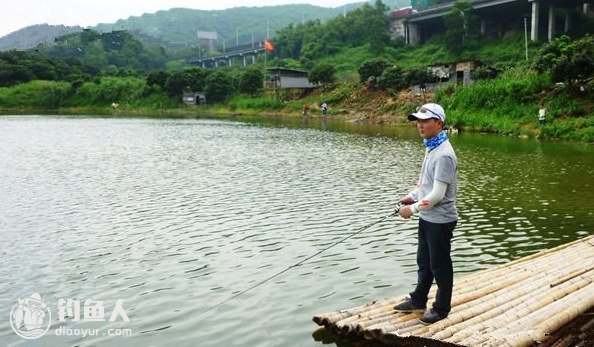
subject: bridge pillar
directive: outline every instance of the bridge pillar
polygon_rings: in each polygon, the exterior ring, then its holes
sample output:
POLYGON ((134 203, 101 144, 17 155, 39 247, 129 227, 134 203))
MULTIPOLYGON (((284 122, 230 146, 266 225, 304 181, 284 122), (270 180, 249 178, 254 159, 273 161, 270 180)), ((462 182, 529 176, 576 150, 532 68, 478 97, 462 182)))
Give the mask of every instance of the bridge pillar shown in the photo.
POLYGON ((480 24, 480 31, 481 35, 485 35, 486 33, 486 21, 485 19, 481 19, 480 24))
POLYGON ((583 13, 587 15, 590 10, 590 4, 586 2, 584 2, 583 5, 583 13))
POLYGON ((554 8, 551 4, 551 6, 549 6, 548 19, 548 41, 551 42, 554 38, 554 29, 555 21, 554 8))
POLYGON ((537 0, 532 0, 532 4, 531 23, 531 41, 538 41, 538 37, 539 15, 539 1, 537 0))
POLYGON ((252 64, 255 64, 256 62, 256 55, 252 55, 252 64))
POLYGON ((202 61, 202 68, 205 69, 206 68, 205 61, 202 61))
POLYGON ((243 67, 246 67, 247 63, 246 65, 246 56, 244 55, 242 56, 243 60, 243 67))
POLYGON ((565 15, 564 28, 564 33, 568 33, 571 26, 571 16, 569 12, 568 11, 565 15))
POLYGON ((410 23, 407 23, 407 42, 409 45, 416 46, 420 44, 420 36, 418 24, 412 23, 408 22, 410 23))
POLYGON ((231 67, 232 65, 232 59, 230 56, 228 59, 228 66, 231 67))
POLYGON ((214 60, 215 66, 215 68, 218 68, 218 61, 216 60, 214 60))

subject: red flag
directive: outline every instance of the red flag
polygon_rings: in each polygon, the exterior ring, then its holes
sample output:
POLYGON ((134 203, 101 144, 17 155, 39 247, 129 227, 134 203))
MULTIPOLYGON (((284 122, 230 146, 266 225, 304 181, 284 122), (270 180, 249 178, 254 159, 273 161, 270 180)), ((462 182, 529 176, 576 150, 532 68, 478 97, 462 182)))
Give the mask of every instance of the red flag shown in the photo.
POLYGON ((275 50, 275 46, 274 45, 270 40, 266 39, 264 42, 264 46, 265 50, 269 51, 273 51, 275 50))

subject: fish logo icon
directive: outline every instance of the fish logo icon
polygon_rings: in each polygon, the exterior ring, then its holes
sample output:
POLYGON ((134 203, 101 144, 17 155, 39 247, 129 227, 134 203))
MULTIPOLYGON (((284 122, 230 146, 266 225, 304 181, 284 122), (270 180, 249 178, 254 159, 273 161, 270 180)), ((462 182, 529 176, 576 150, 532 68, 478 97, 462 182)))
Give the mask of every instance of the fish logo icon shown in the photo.
POLYGON ((10 314, 10 323, 12 328, 16 334, 25 339, 36 339, 44 335, 49 330, 51 323, 51 313, 47 305, 43 302, 39 293, 33 293, 30 297, 22 299, 19 298, 17 303, 13 307, 10 314))

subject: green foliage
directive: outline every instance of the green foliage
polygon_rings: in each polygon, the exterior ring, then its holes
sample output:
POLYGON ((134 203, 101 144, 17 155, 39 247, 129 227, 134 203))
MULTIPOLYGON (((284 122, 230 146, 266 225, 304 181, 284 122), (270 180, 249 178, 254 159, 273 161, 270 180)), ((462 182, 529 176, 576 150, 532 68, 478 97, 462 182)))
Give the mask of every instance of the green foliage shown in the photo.
POLYGON ((20 83, 30 81, 36 79, 42 80, 65 81, 73 81, 79 79, 88 79, 93 71, 90 67, 84 65, 76 59, 66 59, 46 58, 36 54, 29 54, 25 52, 11 51, 6 52, 0 52, 0 86, 11 86, 20 83))
POLYGON ((316 84, 322 84, 324 89, 326 89, 326 86, 335 82, 335 78, 336 70, 334 66, 326 63, 322 63, 315 66, 311 70, 308 75, 308 79, 311 83, 316 84))
POLYGON ((562 82, 566 84, 571 92, 575 84, 582 86, 586 84, 586 81, 594 75, 594 36, 588 35, 578 40, 573 41, 567 36, 563 35, 543 47, 535 59, 533 64, 536 70, 541 72, 550 71, 553 82, 562 82))
POLYGON ((405 76, 405 72, 403 68, 398 66, 390 66, 383 71, 379 80, 379 88, 385 90, 390 89, 395 90, 399 90, 407 86, 407 82, 405 76))
POLYGON ((206 86, 206 80, 209 73, 205 70, 201 68, 192 68, 190 69, 175 71, 166 75, 168 75, 165 81, 164 89, 172 96, 179 96, 186 91, 203 91, 206 86))
POLYGON ((149 73, 146 78, 146 83, 149 87, 150 86, 156 85, 162 88, 165 88, 167 80, 169 76, 169 75, 166 71, 160 70, 156 70, 149 72, 149 73))
POLYGON ((376 0, 374 7, 367 3, 343 16, 338 16, 324 24, 319 21, 309 21, 303 24, 291 25, 277 32, 275 39, 276 47, 275 56, 282 59, 286 58, 299 59, 303 67, 308 68, 313 67, 318 59, 325 56, 335 54, 345 47, 354 47, 369 44, 372 55, 382 52, 389 41, 388 26, 387 7, 380 1, 376 0))
POLYGON ((366 82, 370 80, 375 80, 381 76, 385 69, 393 65, 391 62, 384 58, 376 58, 365 61, 358 69, 359 76, 361 82, 366 82))
POLYGON ((445 39, 448 49, 454 54, 458 53, 474 44, 473 33, 477 32, 478 21, 477 17, 471 14, 473 8, 472 7, 468 0, 460 0, 455 3, 450 11, 444 17, 445 27, 446 25, 445 39))
POLYGON ((248 94, 254 96, 258 94, 262 91, 264 82, 264 75, 260 68, 249 68, 242 73, 240 77, 239 84, 239 88, 240 92, 248 94))
POLYGON ((290 58, 281 59, 275 58, 271 63, 272 66, 281 67, 292 69, 301 69, 302 67, 299 61, 295 60, 296 59, 290 58))
POLYGON ((341 83, 334 89, 329 93, 324 95, 324 101, 330 104, 337 104, 345 101, 352 100, 352 96, 356 91, 360 87, 355 83, 341 83))
POLYGON ((12 87, 0 88, 0 107, 5 108, 26 108, 49 109, 55 109, 60 107, 64 104, 66 100, 71 94, 71 86, 68 82, 40 81, 36 80, 16 85, 12 87))
POLYGON ((90 66, 105 73, 112 73, 117 72, 119 68, 137 69, 152 69, 164 67, 167 58, 163 49, 156 47, 144 47, 142 43, 128 32, 124 31, 115 31, 107 33, 99 33, 90 29, 86 29, 79 33, 73 33, 56 38, 54 46, 44 47, 39 53, 45 56, 57 58, 76 57, 85 64, 90 66))
POLYGON ((284 108, 284 104, 276 98, 266 96, 254 98, 255 97, 237 96, 231 99, 228 104, 231 109, 240 110, 276 110, 284 108))
POLYGON ((409 86, 417 85, 421 85, 423 86, 428 83, 432 81, 432 76, 426 68, 412 68, 405 72, 404 78, 406 82, 409 86))
POLYGON ((443 103, 446 108, 461 109, 467 110, 470 112, 481 109, 491 110, 496 109, 504 109, 510 112, 509 116, 523 116, 523 114, 519 113, 517 107, 522 104, 537 105, 539 101, 537 98, 539 93, 548 87, 550 80, 548 75, 542 75, 530 70, 515 68, 506 71, 496 78, 492 80, 481 80, 467 86, 449 86, 446 88, 438 90, 436 97, 437 101, 443 103))
POLYGON ((96 82, 87 82, 83 84, 69 102, 70 106, 86 106, 90 105, 99 106, 109 106, 113 101, 123 105, 137 102, 142 96, 146 83, 144 79, 132 77, 123 78, 119 77, 105 77, 96 82))
POLYGON ((232 95, 234 91, 233 78, 230 73, 224 70, 216 70, 207 76, 205 83, 206 84, 205 89, 206 97, 209 102, 221 102, 225 101, 228 97, 232 95))

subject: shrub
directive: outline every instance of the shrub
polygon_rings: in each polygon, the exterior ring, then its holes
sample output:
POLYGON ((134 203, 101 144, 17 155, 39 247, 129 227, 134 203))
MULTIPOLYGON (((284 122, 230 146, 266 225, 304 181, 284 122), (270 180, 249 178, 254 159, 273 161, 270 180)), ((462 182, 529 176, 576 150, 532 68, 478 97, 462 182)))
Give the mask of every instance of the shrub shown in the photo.
POLYGON ((71 85, 67 82, 44 81, 36 80, 25 83, 18 84, 14 86, 5 88, 0 88, 0 107, 9 108, 28 108, 55 109, 61 107, 65 102, 71 93, 71 85))

